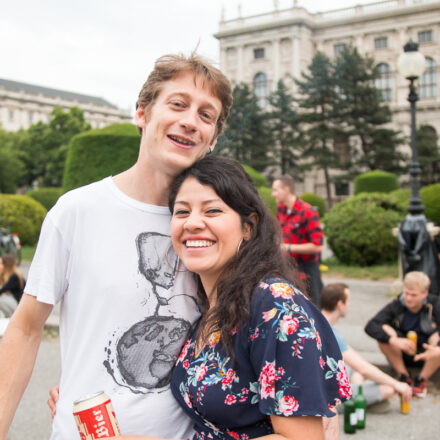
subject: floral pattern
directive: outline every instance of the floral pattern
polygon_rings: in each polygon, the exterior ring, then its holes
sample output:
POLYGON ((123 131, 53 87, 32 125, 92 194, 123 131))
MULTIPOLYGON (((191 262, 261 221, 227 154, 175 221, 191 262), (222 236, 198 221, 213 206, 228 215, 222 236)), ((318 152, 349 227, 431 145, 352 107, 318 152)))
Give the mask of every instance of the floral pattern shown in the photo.
POLYGON ((213 334, 197 357, 195 351, 195 330, 185 345, 173 371, 171 386, 174 395, 187 413, 194 420, 196 433, 194 439, 201 440, 218 438, 225 439, 246 440, 274 432, 268 416, 275 415, 288 417, 305 415, 332 416, 331 408, 352 396, 342 357, 330 326, 321 314, 302 293, 283 280, 273 278, 260 283, 253 293, 251 309, 251 318, 248 325, 241 327, 233 332, 235 360, 224 351, 219 331, 213 334))

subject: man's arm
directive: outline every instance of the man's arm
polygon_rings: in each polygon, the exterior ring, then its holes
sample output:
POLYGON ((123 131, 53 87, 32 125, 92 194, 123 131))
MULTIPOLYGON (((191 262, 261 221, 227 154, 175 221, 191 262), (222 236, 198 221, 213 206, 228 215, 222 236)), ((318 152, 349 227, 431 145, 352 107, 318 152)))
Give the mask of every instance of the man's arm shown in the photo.
POLYGON ((395 300, 394 300, 379 311, 374 317, 369 320, 364 329, 365 332, 371 337, 382 343, 388 343, 391 336, 384 331, 383 326, 385 324, 392 326, 392 322, 395 316, 393 309, 395 300))
POLYGON ((323 249, 323 245, 317 245, 313 243, 309 242, 310 243, 294 244, 290 244, 284 243, 282 244, 282 248, 286 251, 291 253, 302 254, 317 254, 321 253, 323 249))
POLYGON ((412 394, 411 387, 407 384, 396 380, 382 371, 374 365, 369 362, 365 359, 350 346, 347 350, 343 352, 343 359, 346 364, 366 378, 371 380, 381 385, 390 385, 397 393, 404 395, 405 399, 409 400, 412 394))
POLYGON ((31 376, 42 335, 45 321, 52 310, 53 306, 39 302, 32 296, 24 294, 17 309, 11 319, 0 346, 0 440, 5 440, 8 431, 19 402, 31 376))

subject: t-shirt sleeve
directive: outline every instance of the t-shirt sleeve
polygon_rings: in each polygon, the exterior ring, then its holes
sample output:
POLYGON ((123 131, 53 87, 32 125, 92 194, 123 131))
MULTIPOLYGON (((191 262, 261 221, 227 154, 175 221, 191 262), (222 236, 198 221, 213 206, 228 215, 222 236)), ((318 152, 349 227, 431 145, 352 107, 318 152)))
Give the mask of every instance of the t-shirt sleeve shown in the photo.
POLYGON ((68 285, 67 276, 69 256, 69 251, 61 232, 57 227, 52 219, 51 212, 49 212, 43 223, 36 251, 29 271, 24 293, 35 296, 38 301, 54 305, 60 301, 66 290, 68 285))
POLYGON ((343 353, 348 350, 348 346, 345 341, 344 339, 337 330, 332 327, 333 332, 339 347, 339 348, 342 354, 343 353))
POLYGON ((330 409, 352 396, 344 363, 336 340, 329 324, 317 308, 299 291, 283 280, 260 283, 253 295, 249 333, 249 346, 250 360, 258 381, 253 388, 258 389, 257 396, 260 411, 265 414, 283 416, 298 416, 303 415, 332 417, 335 413, 330 409))

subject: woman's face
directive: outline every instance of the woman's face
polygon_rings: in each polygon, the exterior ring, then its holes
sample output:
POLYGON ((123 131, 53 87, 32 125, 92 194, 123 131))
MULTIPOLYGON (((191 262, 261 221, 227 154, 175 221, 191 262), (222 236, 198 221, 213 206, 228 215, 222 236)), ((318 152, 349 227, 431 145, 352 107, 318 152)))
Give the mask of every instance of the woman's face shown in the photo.
POLYGON ((249 234, 244 232, 239 214, 227 205, 217 194, 212 187, 203 185, 194 178, 189 176, 183 183, 180 188, 175 201, 173 214, 171 222, 171 235, 174 249, 189 270, 199 274, 205 288, 212 287, 225 267, 236 254, 240 241, 249 234))

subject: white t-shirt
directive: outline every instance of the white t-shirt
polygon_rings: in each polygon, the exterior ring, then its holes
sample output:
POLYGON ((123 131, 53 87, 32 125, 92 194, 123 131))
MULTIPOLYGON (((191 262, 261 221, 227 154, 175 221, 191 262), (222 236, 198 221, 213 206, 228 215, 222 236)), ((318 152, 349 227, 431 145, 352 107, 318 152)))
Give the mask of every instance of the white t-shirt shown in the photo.
POLYGON ((185 439, 192 435, 191 423, 172 396, 169 385, 171 370, 192 325, 200 316, 200 308, 196 300, 196 289, 193 276, 181 264, 173 250, 169 236, 170 214, 168 208, 141 203, 123 194, 109 177, 103 180, 67 193, 61 197, 45 219, 36 252, 28 276, 26 292, 44 303, 55 304, 61 301, 60 332, 62 370, 59 399, 51 440, 71 440, 79 437, 72 413, 73 402, 81 397, 102 390, 110 397, 123 434, 146 434, 160 437, 185 439))

